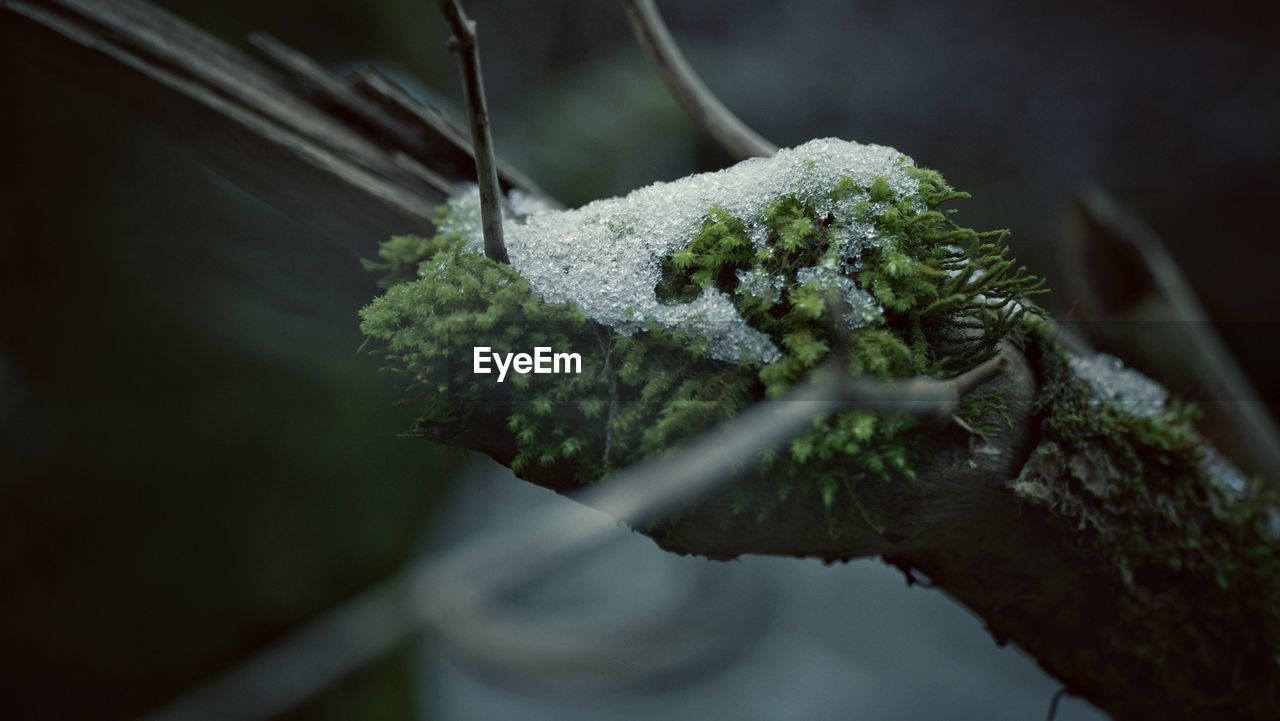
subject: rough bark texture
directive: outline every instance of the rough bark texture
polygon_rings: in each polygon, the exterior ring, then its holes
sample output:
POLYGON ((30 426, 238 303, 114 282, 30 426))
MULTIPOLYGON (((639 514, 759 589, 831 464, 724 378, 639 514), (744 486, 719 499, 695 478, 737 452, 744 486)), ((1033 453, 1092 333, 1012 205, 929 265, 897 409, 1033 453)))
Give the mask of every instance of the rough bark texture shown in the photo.
MULTIPOLYGON (((1142 573, 1130 579, 1095 545, 1081 542, 1082 530, 1073 520, 1015 493, 1010 486, 1033 458, 1032 471, 1048 476, 1064 473, 1052 447, 1039 443, 1034 402, 1042 381, 1024 355, 1015 353, 1017 360, 992 386, 1004 396, 1012 426, 984 443, 958 427, 937 427, 919 440, 928 455, 915 481, 861 488, 883 529, 856 520, 834 537, 813 509, 798 506, 765 525, 739 520, 724 524, 713 499, 648 532, 667 550, 723 558, 752 553, 820 556, 832 560, 879 555, 905 570, 914 569, 983 618, 998 641, 1019 644, 1076 693, 1121 719, 1280 719, 1280 665, 1272 626, 1259 626, 1257 616, 1222 614, 1225 590, 1210 592, 1202 575, 1175 571, 1142 573)), ((457 129, 371 72, 345 82, 330 77, 304 58, 268 40, 258 42, 291 79, 144 3, 115 0, 0 0, 2 37, 165 126, 205 153, 216 168, 235 182, 363 254, 387 234, 429 231, 432 208, 449 188, 475 171, 457 129)), ((516 448, 500 419, 475 418, 464 430, 470 446, 508 463, 516 448)), ((528 480, 562 491, 569 490, 570 468, 530 470, 528 480)), ((536 189, 507 168, 503 185, 536 189)), ((768 477, 742 481, 767 487, 768 477)))
MULTIPOLYGON (((1095 489, 1084 502, 1105 501, 1124 480, 1107 475, 1105 457, 1083 469, 1056 444, 1037 433, 1043 411, 1035 403, 1044 382, 1025 354, 1006 344, 1007 371, 975 392, 1000 393, 1011 424, 983 440, 956 425, 935 425, 916 440, 923 460, 916 466, 917 478, 859 485, 857 492, 879 528, 852 512, 834 535, 817 503, 791 503, 764 522, 728 512, 729 494, 714 497, 644 532, 669 551, 726 560, 748 553, 817 557, 834 561, 877 556, 957 600, 982 618, 998 644, 1014 643, 1029 653, 1073 694, 1087 699, 1119 719, 1272 719, 1280 712, 1280 672, 1273 614, 1226 610, 1253 606, 1239 595, 1266 591, 1256 587, 1218 588, 1206 568, 1236 564, 1241 546, 1230 541, 1235 530, 1216 526, 1208 503, 1190 488, 1115 501, 1140 505, 1117 513, 1135 520, 1168 514, 1185 521, 1185 527, 1169 527, 1159 539, 1139 524, 1102 537, 1075 517, 1015 491, 1015 481, 1042 483, 1068 494, 1067 487, 1081 480, 1095 489), (1196 562, 1164 558, 1165 550, 1192 547, 1196 562), (1115 560, 1130 556, 1148 559, 1129 569, 1115 560)), ((500 418, 473 417, 457 430, 458 442, 482 451, 508 466, 517 447, 500 418)), ((522 471, 525 480, 572 494, 574 468, 561 464, 522 471)), ((742 478, 738 487, 772 493, 774 479, 760 474, 742 478)))

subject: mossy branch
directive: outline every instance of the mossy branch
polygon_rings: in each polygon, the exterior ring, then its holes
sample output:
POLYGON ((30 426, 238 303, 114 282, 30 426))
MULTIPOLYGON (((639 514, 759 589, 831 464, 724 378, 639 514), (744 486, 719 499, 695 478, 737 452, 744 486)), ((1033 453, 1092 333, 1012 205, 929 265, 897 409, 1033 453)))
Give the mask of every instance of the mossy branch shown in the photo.
MULTIPOLYGON (((812 509, 771 519, 766 536, 758 524, 695 525, 708 516, 688 518, 684 528, 703 531, 701 538, 665 531, 660 540, 670 548, 729 556, 740 552, 809 553, 831 557, 880 554, 899 567, 923 569, 938 586, 980 615, 998 639, 1017 642, 1071 689, 1122 719, 1277 719, 1275 620, 1276 546, 1260 530, 1275 502, 1225 503, 1198 474, 1183 475, 1192 440, 1156 423, 1124 424, 1037 456, 1036 476, 1023 479, 1047 490, 1048 506, 1020 498, 1004 485, 1034 446, 1023 434, 1032 419, 1044 421, 1055 413, 1024 403, 1053 373, 1043 362, 1030 373, 1020 350, 1012 367, 995 380, 1012 427, 1001 427, 994 449, 1006 453, 1004 465, 989 465, 987 455, 973 457, 968 435, 953 426, 923 440, 934 459, 900 482, 859 484, 859 534, 833 541, 824 528, 814 533, 812 509), (1121 557, 1098 553, 1106 538, 1128 546, 1121 557), (1127 584, 1116 565, 1143 562, 1127 584), (1097 443, 1122 449, 1119 455, 1097 452, 1097 443), (1135 461, 1158 472, 1134 474, 1135 461)), ((395 170, 386 133, 352 129, 210 37, 143 3, 87 3, 64 0, 0 2, 3 13, 40 42, 92 53, 97 62, 75 66, 92 74, 94 88, 116 88, 121 78, 150 83, 149 102, 169 97, 204 108, 204 115, 155 112, 175 106, 148 102, 150 115, 182 117, 179 136, 220 161, 223 172, 298 214, 289 200, 305 199, 302 216, 353 246, 396 229, 429 227, 431 199, 395 170), (256 141, 248 144, 218 143, 229 127, 256 141), (166 63, 136 49, 163 42, 166 63)), ((383 651, 367 649, 343 663, 308 644, 318 637, 309 630, 292 649, 308 671, 294 684, 260 684, 261 672, 237 699, 295 701, 383 651), (316 658, 325 658, 324 674, 316 675, 316 658)), ((653 356, 683 351, 667 346, 642 350, 618 344, 618 370, 639 377, 653 356)), ((658 398, 687 378, 648 378, 644 392, 658 398)), ((377 607, 377 621, 408 618, 397 594, 395 604, 377 607)), ((1218 377, 1221 370, 1192 355, 1187 367, 1202 377, 1218 377)), ((878 331, 864 340, 894 349, 903 341, 892 333, 878 331)), ((1069 414, 1050 421, 1048 430, 1069 428, 1069 414)), ((866 419, 849 414, 850 437, 866 419)), ((787 492, 767 476, 762 484, 774 493, 787 492)), ((1031 356, 1043 341, 1029 341, 1024 349, 1031 356)), ((383 635, 344 635, 381 642, 383 635)), ((265 666, 255 663, 243 668, 260 673, 265 666)), ((888 349, 872 360, 892 360, 888 349)))

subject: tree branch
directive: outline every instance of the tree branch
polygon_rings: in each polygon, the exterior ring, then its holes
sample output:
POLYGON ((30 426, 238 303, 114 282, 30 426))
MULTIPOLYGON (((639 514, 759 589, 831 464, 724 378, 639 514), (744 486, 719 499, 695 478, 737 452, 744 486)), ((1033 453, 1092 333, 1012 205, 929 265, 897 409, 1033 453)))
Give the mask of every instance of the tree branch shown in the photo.
POLYGON ((734 115, 706 86, 689 64, 672 37, 653 0, 624 0, 624 4, 635 35, 657 67, 666 85, 685 112, 730 153, 740 159, 772 156, 778 148, 763 138, 734 115))
POLYGON ((440 7, 452 30, 451 50, 458 53, 462 72, 464 92, 468 110, 480 195, 485 255, 492 260, 506 264, 510 263, 503 237, 501 198, 475 34, 475 23, 466 16, 457 0, 439 0, 440 7))
MULTIPOLYGON (((1215 579, 1157 564, 1127 581, 1103 551, 1081 542, 1080 526, 1042 506, 1027 504, 1008 488, 1035 448, 1037 381, 1023 354, 1013 351, 1006 371, 983 391, 1005 399, 1010 424, 991 440, 999 455, 971 453, 967 435, 954 425, 930 427, 919 442, 927 451, 912 477, 859 485, 859 497, 884 511, 876 530, 852 521, 835 540, 804 503, 786 504, 766 525, 747 519, 717 526, 722 517, 693 508, 682 514, 677 528, 659 528, 651 534, 666 548, 721 558, 752 552, 841 558, 878 555, 900 567, 921 569, 945 592, 983 618, 998 641, 1013 640, 1080 696, 1124 719, 1276 718, 1274 638, 1269 630, 1223 605, 1274 591, 1258 579, 1216 590, 1215 579)), ((190 145, 215 159, 224 175, 348 242, 372 243, 391 233, 429 229, 429 211, 441 195, 396 161, 400 154, 414 158, 454 183, 465 179, 425 145, 403 148, 406 137, 335 110, 330 96, 315 98, 237 51, 142 1, 0 0, 5 46, 64 69, 70 77, 171 128, 190 145)), ((305 644, 274 668, 289 672, 264 688, 253 673, 242 690, 257 706, 305 696, 361 663, 378 649, 326 655, 305 644), (315 677, 297 677, 299 659, 328 661, 315 677)), ((1174 508, 1159 533, 1136 526, 1121 545, 1158 542, 1181 549, 1201 548, 1187 527, 1203 509, 1193 508, 1184 516, 1174 508)), ((397 629, 376 645, 401 641, 429 619, 407 617, 407 607, 397 607, 397 629)), ((1109 492, 1115 485, 1086 466, 1070 468, 1086 492, 1109 492)), ((746 490, 777 493, 775 479, 748 477, 738 482, 759 484, 746 490)), ((636 510, 619 499, 595 499, 616 511, 636 510)), ((507 563, 525 563, 522 555, 503 545, 507 563)), ((393 104, 382 103, 398 120, 414 117, 393 104)), ((531 474, 531 480, 553 487, 557 479, 531 474)), ((369 85, 356 85, 363 96, 379 102, 369 85)), ((329 642, 350 642, 342 633, 324 633, 329 642)), ((1230 564, 1236 557, 1211 555, 1207 559, 1230 564)), ((1143 490, 1148 479, 1125 479, 1143 490)), ((1092 275, 1106 270, 1106 264, 1091 264, 1092 275)), ((600 514, 600 523, 611 528, 616 522, 600 514)), ((1042 465, 1054 460, 1048 452, 1039 455, 1042 465)), ((452 596, 433 607, 450 608, 452 596)), ((1244 530, 1223 520, 1226 531, 1244 530)), ((455 565, 453 573, 478 570, 455 565)))

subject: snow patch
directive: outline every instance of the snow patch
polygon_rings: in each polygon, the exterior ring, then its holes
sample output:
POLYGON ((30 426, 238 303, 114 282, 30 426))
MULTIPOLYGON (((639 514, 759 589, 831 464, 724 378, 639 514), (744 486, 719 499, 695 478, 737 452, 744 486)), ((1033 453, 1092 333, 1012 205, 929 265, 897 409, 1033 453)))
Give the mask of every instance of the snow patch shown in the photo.
MULTIPOLYGON (((873 225, 855 217, 855 207, 871 198, 867 192, 854 192, 834 201, 829 194, 844 177, 860 188, 869 188, 878 177, 886 181, 894 199, 918 197, 919 183, 907 173, 912 159, 891 148, 832 139, 817 139, 767 158, 750 159, 723 170, 650 185, 622 197, 595 201, 577 209, 560 211, 542 207, 528 196, 510 199, 518 217, 504 222, 505 241, 512 265, 542 299, 552 303, 571 302, 595 321, 629 334, 651 323, 695 332, 709 340, 711 356, 729 362, 771 363, 782 356, 768 336, 749 326, 733 306, 731 296, 710 287, 690 304, 661 303, 655 294, 663 259, 690 242, 712 208, 721 208, 743 222, 758 248, 768 236, 763 212, 782 196, 792 195, 832 218, 833 248, 827 259, 854 258, 879 242, 873 225)), ((880 310, 868 294, 837 267, 806 272, 805 279, 829 285, 843 294, 853 310, 848 320, 853 327, 878 319, 880 310)), ((451 213, 441 231, 465 234, 472 252, 483 253, 478 193, 474 189, 450 200, 451 213)), ((749 280, 745 293, 780 291, 782 279, 765 276, 749 280)), ((891 201, 880 200, 872 209, 887 207, 891 201)))
POLYGON ((1089 385, 1094 395, 1094 404, 1107 404, 1127 415, 1134 417, 1157 417, 1163 413, 1170 396, 1166 388, 1136 371, 1125 367, 1120 359, 1105 353, 1099 353, 1092 356, 1071 356, 1070 363, 1072 370, 1089 385))

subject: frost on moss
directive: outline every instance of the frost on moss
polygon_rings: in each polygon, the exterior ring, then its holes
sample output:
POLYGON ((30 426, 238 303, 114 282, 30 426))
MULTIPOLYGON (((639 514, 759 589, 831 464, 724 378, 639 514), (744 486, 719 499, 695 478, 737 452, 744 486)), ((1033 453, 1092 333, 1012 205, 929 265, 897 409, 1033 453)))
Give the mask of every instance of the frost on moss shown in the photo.
MULTIPOLYGON (((390 289, 362 312, 364 333, 383 349, 425 410, 418 431, 439 441, 472 446, 479 426, 503 426, 514 436, 516 472, 566 463, 583 482, 672 447, 761 398, 776 396, 839 351, 853 373, 882 377, 951 376, 990 356, 1030 306, 1023 301, 1040 286, 1006 256, 1003 231, 977 232, 954 223, 946 203, 965 196, 892 149, 825 139, 721 171, 654 186, 567 212, 524 207, 528 214, 506 221, 510 268, 483 259, 475 198, 467 195, 450 201, 435 239, 392 239, 383 247, 380 268, 389 273, 390 289), (494 393, 492 380, 460 372, 476 345, 516 351, 544 345, 583 352, 584 374, 545 382, 521 380, 494 393), (417 266, 417 278, 408 280, 404 269, 417 266)), ((731 510, 765 519, 777 503, 819 501, 833 529, 852 518, 875 524, 875 509, 863 508, 853 490, 862 480, 912 477, 914 420, 858 411, 822 417, 786 451, 764 460, 777 483, 771 496, 737 498, 731 510)))

